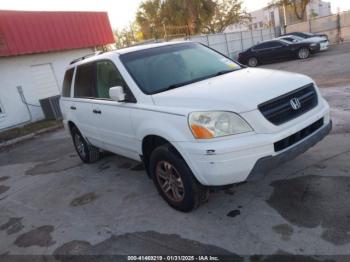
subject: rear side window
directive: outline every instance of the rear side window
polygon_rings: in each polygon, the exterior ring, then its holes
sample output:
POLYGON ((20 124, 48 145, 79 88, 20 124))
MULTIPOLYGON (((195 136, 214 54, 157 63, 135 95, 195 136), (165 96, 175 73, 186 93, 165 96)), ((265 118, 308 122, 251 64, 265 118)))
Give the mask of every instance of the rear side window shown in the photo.
POLYGON ((64 77, 62 91, 62 96, 65 97, 70 97, 71 87, 72 81, 74 70, 74 68, 67 70, 64 77))
POLYGON ((84 64, 77 67, 77 69, 75 78, 74 97, 79 98, 92 98, 96 97, 96 92, 94 87, 95 79, 95 72, 94 68, 95 68, 94 63, 89 63, 91 64, 84 64))
POLYGON ((268 48, 270 47, 270 42, 266 42, 268 43, 264 43, 256 45, 254 48, 256 50, 268 48))

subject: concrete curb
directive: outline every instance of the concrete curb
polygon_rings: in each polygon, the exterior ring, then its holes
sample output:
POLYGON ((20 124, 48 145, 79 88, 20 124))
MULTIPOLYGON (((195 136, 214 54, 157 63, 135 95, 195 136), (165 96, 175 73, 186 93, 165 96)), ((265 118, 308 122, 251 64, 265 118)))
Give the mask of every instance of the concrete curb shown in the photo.
POLYGON ((33 138, 37 135, 38 135, 54 131, 58 129, 63 128, 63 124, 59 124, 54 126, 42 129, 32 133, 16 138, 0 143, 0 149, 2 149, 16 144, 33 138))

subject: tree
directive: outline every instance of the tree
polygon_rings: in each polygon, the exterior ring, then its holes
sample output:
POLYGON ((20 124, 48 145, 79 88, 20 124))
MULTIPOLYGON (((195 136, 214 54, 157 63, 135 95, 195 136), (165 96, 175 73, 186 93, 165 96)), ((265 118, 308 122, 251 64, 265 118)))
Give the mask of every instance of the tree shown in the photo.
POLYGON ((166 25, 181 26, 185 26, 188 28, 189 34, 195 34, 200 32, 203 24, 208 22, 213 16, 216 4, 213 0, 169 0, 164 2, 162 13, 164 18, 164 22, 166 25))
POLYGON ((212 17, 205 23, 203 25, 202 33, 217 33, 221 32, 228 26, 232 24, 246 21, 250 20, 250 15, 246 11, 242 9, 242 2, 239 0, 217 0, 212 17))
POLYGON ((311 0, 273 0, 270 5, 271 6, 286 6, 284 7, 291 6, 294 11, 295 16, 300 20, 304 20, 306 13, 306 9, 311 0))
POLYGON ((165 35, 165 29, 169 27, 184 28, 186 29, 186 34, 213 33, 222 32, 228 25, 250 18, 242 8, 242 4, 241 0, 157 0, 148 0, 141 3, 136 16, 136 23, 140 26, 140 30, 145 38, 159 38, 165 35))
POLYGON ((132 27, 130 26, 131 27, 126 27, 121 30, 115 30, 114 33, 116 40, 116 46, 117 48, 121 48, 129 46, 134 44, 136 41, 132 27))
POLYGON ((162 8, 162 1, 160 0, 147 0, 149 1, 142 2, 140 5, 136 15, 136 22, 139 26, 142 33, 145 39, 154 38, 160 38, 162 34, 162 20, 163 20, 161 12, 162 8))

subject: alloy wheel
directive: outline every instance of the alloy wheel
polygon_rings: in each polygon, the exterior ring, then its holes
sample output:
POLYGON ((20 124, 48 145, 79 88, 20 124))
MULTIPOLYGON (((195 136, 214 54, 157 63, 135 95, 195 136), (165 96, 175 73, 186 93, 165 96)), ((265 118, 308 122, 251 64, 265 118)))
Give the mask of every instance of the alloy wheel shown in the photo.
POLYGON ((79 134, 75 134, 74 137, 74 141, 78 154, 83 158, 87 157, 86 156, 85 146, 84 141, 83 141, 81 136, 79 134))
POLYGON ((162 191, 166 196, 168 198, 172 201, 176 202, 180 202, 184 199, 185 195, 185 191, 183 182, 180 175, 179 174, 175 167, 170 163, 166 161, 160 161, 157 163, 156 170, 156 175, 157 181, 162 191))
POLYGON ((304 59, 308 58, 309 54, 309 50, 306 48, 301 48, 299 51, 299 57, 300 59, 304 59))
POLYGON ((254 57, 253 57, 249 59, 248 64, 250 67, 254 67, 257 66, 258 62, 256 58, 254 57))

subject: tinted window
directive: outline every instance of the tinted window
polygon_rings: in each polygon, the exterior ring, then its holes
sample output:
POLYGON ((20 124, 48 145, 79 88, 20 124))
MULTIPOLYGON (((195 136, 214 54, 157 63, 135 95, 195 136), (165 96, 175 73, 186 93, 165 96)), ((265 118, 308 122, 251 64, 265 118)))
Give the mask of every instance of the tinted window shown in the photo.
POLYGON ((112 87, 119 86, 123 86, 125 91, 125 86, 126 86, 121 75, 117 69, 112 62, 106 61, 99 61, 96 66, 97 78, 96 77, 97 98, 104 98, 109 99, 109 89, 112 87))
POLYGON ((266 43, 259 44, 254 47, 254 49, 258 50, 259 49, 263 49, 271 47, 270 46, 270 42, 266 42, 266 43))
POLYGON ((296 32, 291 34, 304 38, 305 38, 308 36, 303 33, 296 32))
POLYGON ((62 92, 62 96, 65 97, 70 97, 70 94, 72 81, 74 70, 74 68, 73 68, 66 71, 63 82, 62 92))
POLYGON ((285 38, 282 39, 286 41, 293 42, 294 40, 294 39, 289 37, 287 37, 285 38))
POLYGON ((152 94, 165 91, 170 88, 177 88, 184 85, 206 79, 211 77, 215 77, 219 72, 228 72, 239 69, 241 67, 231 60, 216 52, 202 45, 194 43, 185 43, 159 47, 137 51, 121 55, 121 60, 142 91, 147 94, 152 94))
POLYGON ((94 84, 95 80, 94 73, 94 65, 95 64, 91 63, 90 64, 86 64, 78 66, 77 68, 75 80, 74 95, 74 97, 83 98, 89 98, 97 96, 95 91, 94 84))
POLYGON ((269 43, 269 47, 279 47, 284 45, 280 42, 274 41, 269 43))

